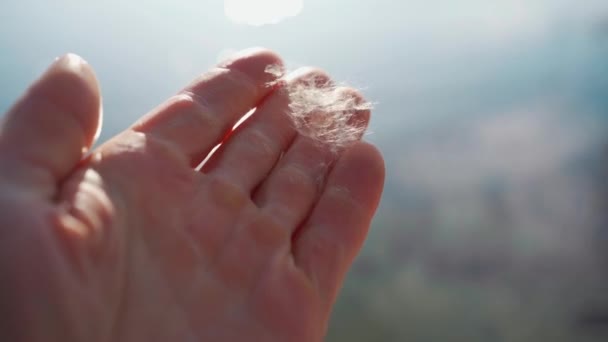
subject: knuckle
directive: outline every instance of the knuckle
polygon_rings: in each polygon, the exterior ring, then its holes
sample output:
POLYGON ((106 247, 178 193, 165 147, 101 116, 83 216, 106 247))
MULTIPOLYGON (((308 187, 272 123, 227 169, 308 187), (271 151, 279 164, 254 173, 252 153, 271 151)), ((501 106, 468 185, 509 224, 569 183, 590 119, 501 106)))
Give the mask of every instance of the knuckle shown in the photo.
POLYGON ((281 169, 280 174, 283 183, 285 188, 294 188, 298 189, 309 188, 315 188, 319 185, 315 178, 311 173, 307 172, 301 167, 294 164, 290 164, 281 169))
POLYGON ((237 87, 244 88, 249 92, 256 95, 256 97, 259 92, 258 88, 256 83, 252 77, 246 73, 236 68, 229 68, 230 72, 227 75, 228 79, 237 87))
POLYGON ((342 207, 346 210, 350 212, 357 213, 362 213, 366 212, 366 211, 362 203, 361 203, 354 198, 350 190, 344 187, 336 186, 328 186, 326 189, 324 194, 328 199, 330 201, 336 205, 342 207))
POLYGON ((247 193, 235 184, 218 176, 209 176, 207 180, 207 185, 209 192, 210 198, 214 200, 219 207, 237 210, 243 207, 249 199, 249 197, 247 193))
POLYGON ((229 89, 237 89, 240 91, 245 91, 249 93, 256 94, 260 91, 258 91, 257 83, 249 74, 232 65, 222 67, 217 67, 213 69, 216 73, 221 75, 227 82, 229 89))
POLYGON ((270 138, 267 134, 260 130, 255 128, 248 128, 244 133, 244 143, 255 153, 257 157, 270 157, 274 155, 278 149, 275 142, 270 138))
POLYGON ((172 97, 169 102, 167 110, 173 113, 184 113, 189 114, 188 117, 191 125, 206 127, 215 127, 220 128, 219 120, 216 115, 212 111, 204 98, 192 92, 186 91, 172 97))
POLYGON ((199 109, 201 106, 200 101, 196 101, 199 99, 195 99, 196 95, 189 92, 185 91, 173 96, 169 100, 169 106, 168 106, 170 110, 183 111, 193 111, 199 109))
MULTIPOLYGON (((112 144, 105 145, 100 149, 99 154, 104 165, 116 165, 118 162, 118 167, 123 169, 125 174, 135 174, 144 170, 148 170, 153 169, 164 174, 172 174, 176 166, 187 166, 188 162, 177 146, 171 142, 151 134, 144 133, 134 130, 127 130, 120 135, 112 144)), ((138 178, 144 177, 140 174, 138 178)))

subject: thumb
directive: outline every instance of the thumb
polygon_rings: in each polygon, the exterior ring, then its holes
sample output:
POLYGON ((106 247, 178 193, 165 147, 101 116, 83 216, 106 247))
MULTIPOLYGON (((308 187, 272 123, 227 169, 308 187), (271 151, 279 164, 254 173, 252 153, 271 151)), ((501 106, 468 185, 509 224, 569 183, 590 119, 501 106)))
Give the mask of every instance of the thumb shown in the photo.
POLYGON ((36 186, 43 182, 55 185, 65 177, 78 163, 96 138, 101 122, 101 111, 100 90, 92 68, 81 58, 71 53, 56 60, 42 76, 36 81, 7 113, 0 127, 0 175, 7 176, 13 181, 36 186))

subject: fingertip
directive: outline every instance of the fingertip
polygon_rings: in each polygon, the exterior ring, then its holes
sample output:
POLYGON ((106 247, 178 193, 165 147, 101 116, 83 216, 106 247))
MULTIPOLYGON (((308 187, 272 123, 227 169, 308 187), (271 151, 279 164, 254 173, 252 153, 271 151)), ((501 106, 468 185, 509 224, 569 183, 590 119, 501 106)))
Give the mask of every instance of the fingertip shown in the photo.
POLYGON ((101 105, 99 85, 92 69, 83 59, 74 54, 67 54, 56 59, 42 76, 31 85, 25 93, 11 108, 6 114, 0 139, 0 154, 16 165, 10 176, 16 179, 27 178, 31 181, 34 177, 40 179, 40 175, 31 175, 28 169, 42 170, 45 176, 50 175, 46 182, 50 179, 54 181, 62 179, 82 158, 93 142, 100 124, 100 111, 101 105), (28 175, 21 177, 21 173, 28 175))
POLYGON ((356 202, 364 204, 364 206, 373 208, 370 212, 374 212, 379 202, 384 185, 386 169, 384 160, 380 151, 376 146, 366 142, 360 141, 348 148, 337 163, 334 171, 335 175, 334 179, 344 186, 348 187, 352 197, 356 202))
POLYGON ((88 62, 78 55, 71 53, 67 53, 55 59, 42 78, 45 79, 52 78, 56 78, 61 82, 69 86, 69 82, 74 83, 70 86, 77 86, 88 93, 78 94, 81 95, 88 95, 92 98, 96 99, 100 93, 100 89, 96 74, 88 62))
POLYGON ((81 57, 71 52, 57 58, 43 75, 29 90, 30 95, 45 99, 59 108, 63 108, 65 112, 70 113, 80 124, 87 139, 87 144, 92 144, 99 134, 101 127, 101 117, 102 113, 99 83, 92 67, 81 57))
POLYGON ((252 58, 259 59, 265 59, 273 64, 278 64, 282 65, 283 63, 282 59, 277 53, 270 49, 262 47, 252 47, 237 52, 226 60, 223 64, 229 64, 240 60, 244 60, 252 58))
POLYGON ((373 173, 376 178, 380 178, 384 179, 385 175, 385 162, 381 152, 376 146, 370 143, 364 141, 360 141, 347 150, 345 153, 358 162, 367 165, 371 173, 373 173))
POLYGON ((253 79, 266 78, 268 82, 280 77, 284 71, 284 63, 281 57, 275 52, 269 49, 260 47, 254 47, 238 52, 219 65, 221 67, 240 71, 249 76, 253 79), (281 72, 273 72, 269 71, 269 66, 279 70, 281 72))

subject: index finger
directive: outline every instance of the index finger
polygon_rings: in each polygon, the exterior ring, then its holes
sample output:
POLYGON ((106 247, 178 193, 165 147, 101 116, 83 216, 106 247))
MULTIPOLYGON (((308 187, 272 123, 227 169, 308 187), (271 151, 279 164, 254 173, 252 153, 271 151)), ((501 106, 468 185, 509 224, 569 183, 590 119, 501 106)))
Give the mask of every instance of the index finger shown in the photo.
POLYGON ((272 90, 271 83, 277 79, 277 75, 267 72, 269 66, 278 66, 282 68, 283 63, 280 57, 272 51, 256 48, 243 51, 231 59, 210 70, 199 77, 177 95, 173 97, 144 117, 131 128, 136 131, 152 135, 157 138, 176 145, 188 158, 193 166, 198 165, 205 157, 223 138, 240 118, 260 103, 272 90))

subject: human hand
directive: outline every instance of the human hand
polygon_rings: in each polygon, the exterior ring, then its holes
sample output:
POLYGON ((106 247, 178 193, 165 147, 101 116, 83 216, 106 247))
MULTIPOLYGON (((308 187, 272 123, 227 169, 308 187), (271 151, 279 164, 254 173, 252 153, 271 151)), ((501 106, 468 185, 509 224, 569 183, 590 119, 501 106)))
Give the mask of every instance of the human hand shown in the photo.
MULTIPOLYGON (((0 128, 0 341, 319 341, 324 337, 331 309, 346 273, 363 242, 380 197, 385 172, 379 151, 362 141, 337 154, 296 132, 287 115, 289 100, 281 91, 267 85, 277 77, 266 72, 267 65, 282 65, 278 56, 266 50, 251 50, 205 74, 122 133, 87 154, 100 124, 100 92, 91 67, 73 54, 59 59, 7 113, 0 128), (219 142, 223 145, 200 172, 195 169, 219 142), (256 106, 256 112, 241 127, 230 132, 240 117, 256 106)), ((298 82, 304 77, 328 78, 320 71, 311 69, 288 76, 285 82, 298 82)), ((367 122, 370 112, 360 111, 360 120, 367 122)), ((343 89, 358 98, 353 89, 343 89)))

